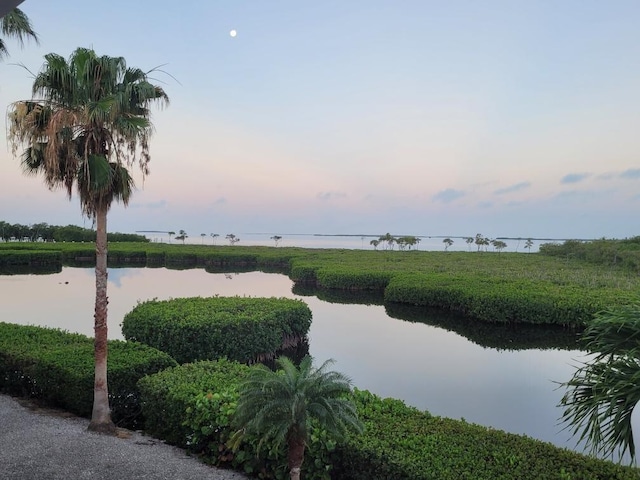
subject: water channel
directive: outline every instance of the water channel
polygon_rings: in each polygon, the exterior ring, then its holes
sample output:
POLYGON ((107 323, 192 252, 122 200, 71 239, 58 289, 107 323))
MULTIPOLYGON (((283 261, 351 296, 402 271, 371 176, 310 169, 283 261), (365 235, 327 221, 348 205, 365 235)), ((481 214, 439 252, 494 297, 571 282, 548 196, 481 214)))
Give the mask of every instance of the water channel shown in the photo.
MULTIPOLYGON (((418 309, 399 306, 382 306, 378 297, 365 298, 296 289, 286 275, 257 272, 239 273, 210 273, 202 269, 179 270, 140 268, 109 269, 109 336, 113 339, 122 338, 120 326, 123 316, 142 300, 197 296, 267 296, 299 298, 305 301, 313 311, 313 322, 309 333, 310 353, 319 363, 331 357, 336 360, 334 368, 349 375, 359 389, 367 389, 381 396, 403 399, 407 404, 441 415, 525 435, 581 451, 569 434, 557 424, 562 411, 557 406, 563 393, 554 382, 568 381, 578 362, 586 359, 584 353, 576 350, 573 336, 561 330, 517 329, 480 324, 418 309)), ((44 275, 0 275, 0 321, 54 327, 93 336, 94 269, 64 267, 61 272, 44 275)))

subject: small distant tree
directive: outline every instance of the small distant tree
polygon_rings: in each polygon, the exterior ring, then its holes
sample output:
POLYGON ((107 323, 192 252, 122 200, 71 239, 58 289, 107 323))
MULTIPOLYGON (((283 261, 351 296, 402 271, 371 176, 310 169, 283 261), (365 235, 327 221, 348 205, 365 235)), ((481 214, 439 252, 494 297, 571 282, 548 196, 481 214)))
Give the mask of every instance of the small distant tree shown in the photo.
POLYGON ((175 233, 174 231, 171 231, 167 232, 169 236, 169 243, 171 243, 171 241, 172 237, 176 234, 175 233))
POLYGON ((270 237, 275 243, 275 247, 278 247, 280 240, 281 242, 282 237, 278 235, 273 235, 275 236, 270 237))
POLYGON ((472 237, 466 237, 465 240, 466 244, 467 243, 469 250, 470 252, 471 250, 471 246, 474 242, 474 238, 472 237))
POLYGON ((493 240, 493 243, 492 243, 496 251, 497 250, 499 254, 503 249, 507 247, 507 245, 504 241, 498 240, 493 240))
POLYGON ((236 243, 240 241, 240 239, 234 234, 227 234, 225 238, 228 240, 231 246, 235 245, 236 243))
POLYGON ((475 239, 474 241, 477 246, 477 251, 479 252, 481 251, 481 247, 485 245, 485 239, 482 234, 478 233, 477 235, 476 233, 475 239))
POLYGON ((202 244, 204 244, 204 240, 206 236, 206 234, 205 233, 201 233, 200 236, 201 236, 202 244))
POLYGON ((454 242, 453 240, 449 238, 446 238, 442 240, 445 245, 445 251, 449 250, 448 249, 454 242))
POLYGON ((525 243, 525 247, 529 252, 527 253, 530 253, 531 249, 533 245, 533 242, 531 238, 529 238, 525 243))
POLYGON ((179 235, 175 237, 177 241, 178 240, 181 240, 183 244, 184 245, 186 237, 187 239, 188 237, 187 233, 183 230, 179 230, 179 235))
POLYGON ((380 243, 386 244, 385 245, 385 250, 388 248, 392 250, 393 250, 394 242, 395 244, 396 240, 388 231, 386 234, 380 237, 379 238, 380 243))
POLYGON ((369 242, 374 248, 374 250, 377 250, 377 248, 380 242, 380 240, 374 239, 369 242))
POLYGON ((210 235, 212 238, 212 244, 215 245, 215 239, 220 235, 213 233, 210 234, 210 235))

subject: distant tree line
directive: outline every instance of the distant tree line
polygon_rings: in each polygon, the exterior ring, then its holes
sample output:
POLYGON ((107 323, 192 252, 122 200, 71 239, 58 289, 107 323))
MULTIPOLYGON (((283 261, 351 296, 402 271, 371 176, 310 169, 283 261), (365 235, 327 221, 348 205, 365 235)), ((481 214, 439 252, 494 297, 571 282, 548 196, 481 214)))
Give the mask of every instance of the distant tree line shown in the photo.
MULTIPOLYGON (((85 228, 73 225, 61 226, 50 225, 46 223, 38 223, 30 225, 12 224, 4 221, 0 221, 0 239, 5 242, 13 241, 44 242, 94 242, 96 238, 96 230, 85 228)), ((149 241, 144 235, 120 233, 108 233, 108 241, 115 242, 147 242, 149 241)))
POLYGON ((371 240, 370 244, 377 250, 380 245, 383 250, 393 250, 396 245, 398 246, 399 250, 409 250, 417 245, 421 240, 420 238, 413 236, 404 236, 394 237, 389 233, 384 234, 377 239, 371 240))
POLYGON ((569 261, 573 259, 586 261, 591 263, 613 267, 615 266, 629 269, 635 272, 640 272, 640 236, 630 237, 632 238, 620 239, 602 239, 590 241, 568 240, 562 243, 546 243, 540 246, 540 253, 544 255, 559 257, 563 258, 569 261))

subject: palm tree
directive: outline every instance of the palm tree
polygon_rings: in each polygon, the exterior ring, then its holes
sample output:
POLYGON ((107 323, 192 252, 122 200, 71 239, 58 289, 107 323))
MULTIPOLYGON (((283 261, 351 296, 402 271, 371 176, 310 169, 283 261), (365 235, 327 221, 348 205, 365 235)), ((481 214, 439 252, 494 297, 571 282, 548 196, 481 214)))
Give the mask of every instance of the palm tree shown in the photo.
POLYGON ((275 247, 278 247, 280 240, 281 242, 282 236, 277 235, 273 235, 275 236, 270 237, 275 243, 275 247))
POLYGON ((525 244, 525 248, 528 249, 529 252, 529 254, 533 245, 533 242, 531 238, 530 238, 528 239, 527 239, 525 244))
POLYGON ((33 29, 30 21, 26 14, 16 7, 0 19, 0 33, 3 35, 0 38, 0 61, 8 55, 8 50, 2 37, 8 37, 17 40, 21 47, 24 46, 25 40, 33 39, 38 44, 39 42, 38 37, 33 29))
POLYGON ((445 251, 447 251, 450 246, 454 243, 452 239, 450 238, 446 238, 442 240, 445 245, 445 251))
POLYGON ((67 60, 61 56, 51 53, 45 56, 45 64, 34 80, 32 100, 16 102, 9 107, 9 137, 15 154, 18 147, 25 147, 20 160, 26 174, 43 174, 46 184, 51 188, 64 188, 70 199, 75 185, 83 213, 96 222, 96 236, 95 359, 94 402, 90 429, 107 433, 115 432, 109 409, 107 381, 107 214, 114 200, 127 205, 134 185, 129 169, 134 163, 138 163, 144 175, 148 173, 149 153, 149 138, 152 131, 149 106, 153 101, 168 102, 168 97, 161 88, 148 82, 148 74, 137 68, 128 68, 123 57, 97 56, 93 50, 78 47, 67 60))
POLYGON ((470 252, 471 250, 471 246, 474 242, 474 238, 472 237, 467 237, 466 236, 465 241, 468 245, 469 249, 470 252))
POLYGON ((212 238, 212 244, 215 245, 215 241, 216 237, 220 236, 218 235, 220 234, 211 233, 210 235, 212 238))
POLYGON ((635 459, 635 446, 633 436, 631 418, 634 409, 640 400, 640 302, 629 305, 620 305, 603 311, 595 315, 582 337, 588 351, 596 353, 594 357, 577 369, 571 380, 560 385, 567 390, 560 402, 563 407, 562 421, 574 435, 579 435, 579 442, 584 442, 591 451, 606 457, 618 453, 622 457, 626 450, 630 453, 631 459, 635 459))
POLYGON ((169 243, 171 243, 171 241, 172 237, 176 234, 175 233, 174 231, 171 231, 167 232, 169 236, 169 243))
POLYGON ((349 429, 360 433, 364 427, 358 419, 354 404, 346 397, 351 389, 351 380, 346 376, 336 371, 326 371, 333 360, 326 361, 318 368, 313 368, 311 357, 307 355, 303 358, 298 369, 288 357, 279 357, 275 363, 281 368, 275 372, 262 365, 255 367, 240 387, 240 395, 234 419, 235 425, 241 428, 237 435, 241 437, 244 432, 260 435, 260 447, 266 440, 274 440, 277 446, 286 441, 288 454, 288 465, 291 480, 299 480, 312 419, 318 421, 321 427, 336 439, 342 439, 349 429))

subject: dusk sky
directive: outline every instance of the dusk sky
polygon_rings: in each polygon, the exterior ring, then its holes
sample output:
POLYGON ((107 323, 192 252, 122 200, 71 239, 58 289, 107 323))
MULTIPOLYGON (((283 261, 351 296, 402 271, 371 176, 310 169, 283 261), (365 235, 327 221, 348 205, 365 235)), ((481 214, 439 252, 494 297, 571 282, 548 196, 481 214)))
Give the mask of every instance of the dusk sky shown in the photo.
POLYGON ((152 110, 156 130, 151 145, 151 174, 144 181, 137 175, 138 189, 127 209, 115 204, 109 216, 110 231, 162 230, 229 233, 234 232, 430 235, 471 236, 475 235, 568 238, 630 237, 639 234, 640 174, 640 1, 530 1, 328 0, 320 1, 264 0, 168 1, 26 0, 21 6, 40 36, 40 46, 30 43, 23 49, 12 39, 5 39, 12 56, 0 63, 0 109, 2 116, 0 159, 0 220, 26 224, 41 222, 59 225, 84 223, 77 201, 68 202, 63 191, 49 192, 39 178, 24 176, 6 141, 6 112, 10 102, 31 98, 32 77, 18 62, 37 73, 47 52, 68 56, 77 47, 92 47, 99 55, 124 56, 129 64, 147 70, 161 66, 152 76, 171 97, 169 108, 152 110))

